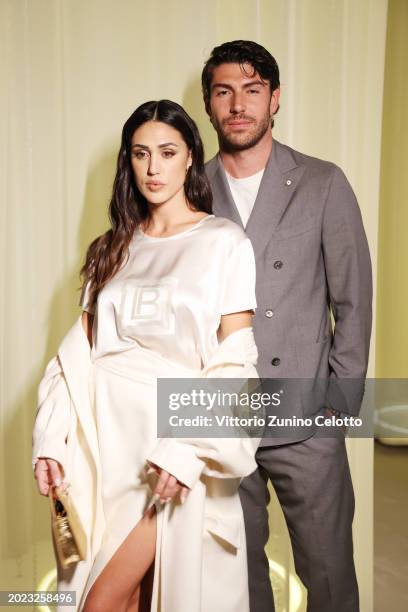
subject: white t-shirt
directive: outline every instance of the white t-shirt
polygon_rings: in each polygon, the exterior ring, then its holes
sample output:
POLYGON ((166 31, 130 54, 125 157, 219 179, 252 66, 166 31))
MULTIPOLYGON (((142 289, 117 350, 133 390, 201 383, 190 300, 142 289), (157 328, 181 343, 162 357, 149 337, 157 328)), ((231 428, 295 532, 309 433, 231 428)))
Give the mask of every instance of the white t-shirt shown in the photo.
POLYGON ((218 346, 217 332, 221 315, 248 310, 256 310, 255 285, 255 260, 251 242, 237 224, 227 219, 208 215, 187 230, 168 237, 152 237, 137 229, 130 245, 128 261, 104 287, 98 295, 96 311, 88 305, 88 286, 84 289, 81 299, 82 308, 96 314, 92 360, 138 346, 145 351, 150 351, 185 367, 202 368, 218 346))
POLYGON ((226 170, 226 175, 233 198, 242 220, 243 226, 246 227, 248 220, 253 208, 257 195, 264 171, 263 169, 250 177, 238 178, 232 177, 226 170))

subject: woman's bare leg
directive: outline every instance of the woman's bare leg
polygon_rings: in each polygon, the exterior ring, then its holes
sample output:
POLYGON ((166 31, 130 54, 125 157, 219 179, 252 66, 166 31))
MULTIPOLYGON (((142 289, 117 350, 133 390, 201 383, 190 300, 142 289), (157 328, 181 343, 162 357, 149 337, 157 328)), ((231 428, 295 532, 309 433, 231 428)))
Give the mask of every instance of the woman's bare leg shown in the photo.
POLYGON ((141 608, 140 607, 141 603, 140 600, 141 590, 141 586, 139 585, 134 591, 129 600, 127 604, 125 612, 141 612, 141 608))
POLYGON ((153 506, 143 517, 132 530, 99 575, 89 592, 82 612, 104 612, 108 611, 123 612, 137 610, 135 602, 139 602, 140 585, 144 576, 151 566, 155 556, 156 538, 156 516, 155 509, 153 506), (127 605, 131 605, 130 610, 127 605))
POLYGON ((150 612, 153 586, 154 572, 154 561, 143 578, 139 586, 135 589, 128 602, 126 612, 150 612))

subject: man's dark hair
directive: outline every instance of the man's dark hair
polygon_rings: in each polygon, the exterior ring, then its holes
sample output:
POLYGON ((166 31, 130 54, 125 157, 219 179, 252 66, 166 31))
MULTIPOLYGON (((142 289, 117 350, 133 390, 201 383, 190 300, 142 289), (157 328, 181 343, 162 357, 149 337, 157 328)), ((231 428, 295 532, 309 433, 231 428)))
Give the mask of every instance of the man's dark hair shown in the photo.
POLYGON ((270 85, 271 93, 280 86, 279 75, 279 69, 276 60, 264 47, 253 41, 239 40, 224 43, 214 48, 202 71, 202 90, 205 103, 207 107, 210 96, 210 90, 214 69, 220 65, 226 63, 237 63, 241 65, 249 63, 260 76, 263 79, 269 81, 270 85))

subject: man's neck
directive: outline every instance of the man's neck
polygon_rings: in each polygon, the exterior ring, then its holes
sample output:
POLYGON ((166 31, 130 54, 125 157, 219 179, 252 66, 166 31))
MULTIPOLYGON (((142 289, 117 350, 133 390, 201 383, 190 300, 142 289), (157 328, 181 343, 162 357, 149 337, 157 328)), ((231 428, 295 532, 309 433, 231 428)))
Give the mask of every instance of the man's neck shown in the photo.
POLYGON ((262 139, 255 145, 249 149, 233 152, 219 151, 220 158, 226 171, 234 178, 245 178, 251 176, 264 169, 270 156, 272 149, 272 136, 269 131, 268 138, 262 139))

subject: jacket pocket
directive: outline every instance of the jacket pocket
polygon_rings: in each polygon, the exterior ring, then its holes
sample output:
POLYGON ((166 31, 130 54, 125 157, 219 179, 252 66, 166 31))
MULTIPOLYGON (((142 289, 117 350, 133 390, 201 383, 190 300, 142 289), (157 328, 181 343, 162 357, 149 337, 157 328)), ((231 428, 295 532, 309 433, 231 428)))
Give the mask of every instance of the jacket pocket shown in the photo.
POLYGON ((278 228, 273 235, 273 241, 287 240, 313 231, 320 231, 319 221, 315 219, 310 219, 312 220, 303 221, 299 223, 293 224, 287 227, 278 228))
POLYGON ((204 519, 204 526, 205 530, 231 545, 236 549, 240 548, 242 543, 243 525, 243 517, 238 515, 225 517, 211 513, 206 513, 204 519))
POLYGON ((317 342, 301 342, 296 345, 296 350, 300 371, 300 377, 307 378, 325 378, 329 375, 328 358, 332 343, 332 337, 331 334, 317 342))

